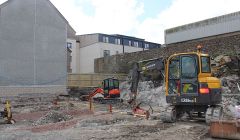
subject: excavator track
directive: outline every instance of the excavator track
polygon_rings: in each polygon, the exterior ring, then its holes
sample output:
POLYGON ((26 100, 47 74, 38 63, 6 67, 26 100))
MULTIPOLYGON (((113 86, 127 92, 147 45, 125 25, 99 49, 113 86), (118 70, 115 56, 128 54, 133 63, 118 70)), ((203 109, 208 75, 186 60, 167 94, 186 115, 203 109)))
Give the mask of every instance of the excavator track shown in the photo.
POLYGON ((160 119, 163 121, 161 122, 168 123, 172 123, 176 122, 177 116, 177 114, 175 106, 168 106, 165 110, 161 112, 160 117, 160 119))
POLYGON ((212 121, 221 120, 222 116, 223 109, 222 106, 218 105, 217 106, 213 106, 208 108, 206 112, 205 119, 206 123, 208 124, 212 121))

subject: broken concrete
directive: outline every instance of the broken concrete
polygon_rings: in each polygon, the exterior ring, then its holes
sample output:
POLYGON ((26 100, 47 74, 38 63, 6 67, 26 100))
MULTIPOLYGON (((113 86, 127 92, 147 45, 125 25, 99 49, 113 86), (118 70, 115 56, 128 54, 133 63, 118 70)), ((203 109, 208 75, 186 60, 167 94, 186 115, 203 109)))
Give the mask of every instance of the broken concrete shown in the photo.
MULTIPOLYGON (((153 82, 149 81, 144 81, 146 82, 139 82, 137 98, 137 102, 142 102, 144 104, 154 106, 158 106, 163 107, 167 105, 165 98, 165 90, 164 85, 159 87, 154 87, 154 86, 153 82)), ((129 100, 130 98, 130 92, 131 94, 129 87, 130 89, 130 84, 127 82, 122 82, 120 86, 121 94, 121 98, 125 100, 129 100)))
POLYGON ((60 112, 56 111, 51 111, 49 112, 44 116, 40 118, 40 119, 33 123, 33 125, 39 125, 48 124, 60 122, 65 121, 71 120, 73 117, 69 115, 66 115, 60 112))

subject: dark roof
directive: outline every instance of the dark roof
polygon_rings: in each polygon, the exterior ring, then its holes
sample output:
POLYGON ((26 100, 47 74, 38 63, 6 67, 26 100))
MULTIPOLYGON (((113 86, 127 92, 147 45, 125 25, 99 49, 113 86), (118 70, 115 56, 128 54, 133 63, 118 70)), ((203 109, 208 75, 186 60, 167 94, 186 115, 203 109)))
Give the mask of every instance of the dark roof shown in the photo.
POLYGON ((118 34, 114 34, 111 36, 114 36, 122 38, 131 38, 132 39, 144 41, 145 39, 135 37, 123 35, 118 34))
POLYGON ((140 38, 129 36, 117 34, 111 34, 97 33, 91 33, 89 34, 76 35, 79 36, 92 35, 99 35, 97 34, 103 35, 116 37, 125 38, 130 38, 134 40, 139 40, 143 41, 145 40, 140 38))
MULTIPOLYGON (((156 45, 160 45, 162 44, 147 41, 145 41, 145 39, 134 37, 125 35, 117 34, 111 34, 97 33, 92 33, 88 34, 76 35, 76 38, 80 36, 93 35, 103 35, 117 37, 121 38, 134 40, 143 41, 147 43, 156 44, 156 45)), ((78 40, 77 38, 76 40, 78 40)))

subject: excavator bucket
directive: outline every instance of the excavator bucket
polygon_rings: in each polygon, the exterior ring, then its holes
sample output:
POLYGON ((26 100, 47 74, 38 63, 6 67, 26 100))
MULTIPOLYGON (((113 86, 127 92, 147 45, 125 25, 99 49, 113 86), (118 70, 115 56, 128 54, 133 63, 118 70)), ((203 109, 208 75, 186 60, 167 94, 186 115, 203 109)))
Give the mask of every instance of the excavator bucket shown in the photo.
POLYGON ((217 138, 234 139, 240 139, 240 120, 220 120, 218 121, 212 121, 210 124, 210 136, 213 137, 217 138))
POLYGON ((139 104, 135 106, 132 110, 132 112, 135 118, 136 117, 143 117, 147 119, 149 119, 150 115, 150 112, 149 111, 151 110, 153 114, 153 109, 150 104, 149 107, 150 107, 149 110, 144 109, 139 106, 143 103, 139 103, 139 104))
POLYGON ((147 119, 149 119, 150 114, 148 110, 144 110, 143 108, 137 107, 133 109, 133 115, 136 117, 143 117, 147 119))

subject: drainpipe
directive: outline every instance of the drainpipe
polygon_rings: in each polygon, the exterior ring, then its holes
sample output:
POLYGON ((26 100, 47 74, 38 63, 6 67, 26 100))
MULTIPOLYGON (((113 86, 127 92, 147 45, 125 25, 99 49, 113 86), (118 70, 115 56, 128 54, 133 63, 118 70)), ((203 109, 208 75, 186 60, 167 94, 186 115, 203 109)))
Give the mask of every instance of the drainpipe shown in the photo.
POLYGON ((122 38, 121 36, 121 40, 123 48, 123 55, 125 53, 125 49, 123 36, 122 38))
POLYGON ((144 52, 145 49, 145 44, 142 40, 142 46, 144 52))

